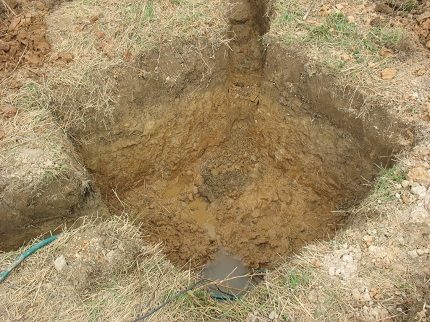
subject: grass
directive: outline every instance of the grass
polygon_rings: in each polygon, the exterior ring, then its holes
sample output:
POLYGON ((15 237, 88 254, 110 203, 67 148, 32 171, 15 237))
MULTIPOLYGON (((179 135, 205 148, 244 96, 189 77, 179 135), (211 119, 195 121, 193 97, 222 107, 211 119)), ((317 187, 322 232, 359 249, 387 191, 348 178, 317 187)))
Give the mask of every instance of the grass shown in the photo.
POLYGON ((363 70, 368 70, 368 64, 384 64, 387 59, 379 55, 379 51, 384 47, 391 48, 398 52, 407 48, 407 31, 400 27, 386 26, 367 28, 350 20, 342 11, 332 10, 324 17, 319 16, 315 11, 312 17, 307 20, 302 20, 310 5, 306 2, 280 0, 275 2, 275 15, 269 35, 283 41, 288 46, 294 44, 302 47, 324 65, 328 71, 337 74, 346 74, 350 76, 362 74, 363 70))
POLYGON ((396 165, 390 168, 381 168, 380 172, 375 182, 374 187, 374 195, 378 200, 385 199, 389 199, 393 198, 394 185, 399 184, 406 179, 406 174, 404 170, 399 166, 396 165))

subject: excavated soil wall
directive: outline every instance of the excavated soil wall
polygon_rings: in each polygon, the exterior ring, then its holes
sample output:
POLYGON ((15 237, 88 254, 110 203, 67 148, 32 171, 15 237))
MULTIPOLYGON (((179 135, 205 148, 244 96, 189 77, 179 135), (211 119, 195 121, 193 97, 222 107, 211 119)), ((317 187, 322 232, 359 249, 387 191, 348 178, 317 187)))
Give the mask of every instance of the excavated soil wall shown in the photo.
POLYGON ((140 60, 139 71, 158 70, 157 78, 129 72, 121 73, 120 99, 114 122, 108 128, 82 134, 78 149, 87 167, 93 174, 107 202, 114 211, 124 211, 143 223, 143 228, 151 242, 163 242, 169 258, 176 263, 185 264, 191 259, 193 265, 203 264, 221 247, 240 257, 248 266, 257 267, 274 263, 279 256, 293 252, 312 240, 330 237, 345 220, 337 211, 358 203, 368 192, 379 165, 388 166, 394 153, 399 150, 409 134, 381 110, 372 111, 369 120, 358 119, 351 110, 363 103, 363 98, 347 89, 339 92, 332 79, 312 74, 307 63, 288 51, 277 46, 264 46, 261 38, 268 28, 268 13, 264 2, 235 1, 230 14, 231 34, 235 37, 230 49, 213 54, 211 76, 205 76, 203 63, 170 52, 147 54, 140 60), (164 76, 169 72, 187 64, 191 66, 184 77, 164 76))
POLYGON ((230 47, 213 52, 209 48, 197 53, 175 48, 144 53, 132 68, 111 71, 119 81, 118 102, 113 119, 108 125, 88 122, 86 129, 71 129, 70 135, 80 156, 113 213, 127 213, 140 222, 149 242, 163 242, 168 257, 180 266, 190 261, 193 267, 206 263, 221 248, 239 257, 248 267, 272 266, 280 256, 294 252, 304 245, 316 239, 329 238, 345 221, 342 210, 358 203, 365 197, 380 166, 390 166, 394 154, 412 141, 412 136, 405 126, 395 121, 382 109, 374 107, 365 118, 356 116, 365 99, 361 94, 348 88, 339 89, 334 79, 324 75, 298 53, 261 39, 269 26, 270 13, 264 1, 237 0, 232 3, 230 13, 230 47))

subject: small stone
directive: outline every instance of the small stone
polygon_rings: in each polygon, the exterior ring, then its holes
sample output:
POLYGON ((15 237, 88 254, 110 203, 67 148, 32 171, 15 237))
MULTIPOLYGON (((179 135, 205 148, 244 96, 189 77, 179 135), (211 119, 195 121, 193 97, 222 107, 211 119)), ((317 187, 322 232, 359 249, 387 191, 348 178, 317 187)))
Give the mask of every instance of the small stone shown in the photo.
POLYGON ((336 9, 341 10, 344 8, 344 5, 340 3, 338 4, 336 4, 335 7, 336 9))
POLYGON ((355 289, 352 290, 352 296, 354 300, 359 301, 361 300, 361 294, 359 290, 355 288, 355 289))
POLYGON ((396 193, 395 196, 397 199, 400 199, 401 197, 399 193, 396 193))
POLYGON ((194 199, 194 197, 192 193, 189 193, 188 195, 188 199, 189 201, 193 201, 194 199))
POLYGON ((397 70, 394 68, 386 68, 382 70, 380 75, 382 80, 391 80, 395 78, 397 74, 397 70))
POLYGON ((64 255, 61 255, 55 259, 53 263, 55 268, 58 272, 61 272, 67 265, 67 263, 65 259, 64 255))
POLYGON ((328 272, 330 276, 334 276, 336 273, 336 267, 332 266, 331 268, 330 266, 328 272))
POLYGON ((425 254, 425 253, 424 249, 417 249, 416 252, 419 256, 421 256, 425 254))
POLYGON ((269 320, 273 321, 274 320, 277 318, 277 315, 275 311, 272 311, 269 315, 269 317, 268 315, 269 320))
POLYGON ((407 180, 403 180, 401 184, 402 187, 405 188, 409 187, 410 186, 410 182, 407 180))
POLYGON ((355 23, 355 17, 351 15, 350 15, 348 16, 347 17, 347 21, 350 23, 355 23))
POLYGON ((192 191, 193 194, 198 194, 198 187, 197 186, 193 186, 192 191))
POLYGON ((411 258, 417 258, 418 256, 418 254, 416 250, 411 250, 413 251, 408 251, 408 256, 411 258))
POLYGON ((425 187, 420 185, 418 185, 411 188, 411 193, 417 196, 421 199, 425 198, 426 194, 427 191, 425 187))
POLYGON ((342 260, 345 262, 350 263, 352 263, 354 260, 352 256, 348 254, 346 254, 342 256, 342 260))
POLYGON ((190 170, 189 170, 185 173, 189 176, 192 176, 193 174, 194 173, 190 170))

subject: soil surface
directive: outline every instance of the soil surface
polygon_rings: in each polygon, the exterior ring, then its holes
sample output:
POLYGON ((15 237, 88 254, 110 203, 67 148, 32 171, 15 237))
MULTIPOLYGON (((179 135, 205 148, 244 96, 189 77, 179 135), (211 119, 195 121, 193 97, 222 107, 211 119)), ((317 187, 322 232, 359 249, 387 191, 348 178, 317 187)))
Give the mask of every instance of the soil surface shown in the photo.
MULTIPOLYGON (((116 211, 125 211, 142 222, 151 242, 162 242, 170 259, 182 266, 191 260, 193 266, 203 264, 221 247, 240 257, 248 266, 257 267, 273 263, 282 255, 296 251, 311 240, 330 237, 342 222, 343 217, 336 211, 358 202, 370 188, 368 184, 376 173, 375 156, 370 156, 355 138, 346 131, 335 127, 325 118, 315 113, 302 101, 292 98, 287 102, 261 92, 265 54, 261 39, 266 27, 260 16, 264 9, 253 3, 238 1, 231 13, 231 32, 235 36, 228 59, 226 80, 174 101, 175 109, 161 103, 143 108, 122 105, 120 115, 111 129, 94 134, 91 143, 79 149, 89 170, 93 172, 108 201, 116 211)), ((134 101, 145 100, 135 92, 131 92, 134 101)), ((132 86, 123 85, 126 93, 132 86)))
POLYGON ((46 28, 44 18, 47 13, 48 8, 44 1, 25 1, 5 0, 11 10, 4 10, 3 17, 0 21, 0 73, 11 71, 15 71, 19 65, 24 64, 33 67, 38 67, 42 65, 47 54, 50 50, 50 46, 46 39, 46 28))

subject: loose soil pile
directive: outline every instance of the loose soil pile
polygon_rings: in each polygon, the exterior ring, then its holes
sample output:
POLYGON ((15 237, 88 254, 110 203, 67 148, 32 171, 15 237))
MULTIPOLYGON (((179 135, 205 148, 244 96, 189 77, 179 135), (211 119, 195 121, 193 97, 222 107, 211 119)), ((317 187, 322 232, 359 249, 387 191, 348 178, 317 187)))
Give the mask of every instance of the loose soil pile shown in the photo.
POLYGON ((13 1, 7 1, 9 8, 14 12, 8 11, 4 12, 5 19, 1 19, 0 24, 0 72, 11 71, 16 70, 20 64, 26 64, 32 67, 38 67, 42 65, 47 54, 50 50, 50 46, 46 39, 46 27, 44 19, 48 9, 44 1, 33 1, 30 3, 26 1, 19 2, 13 1))

